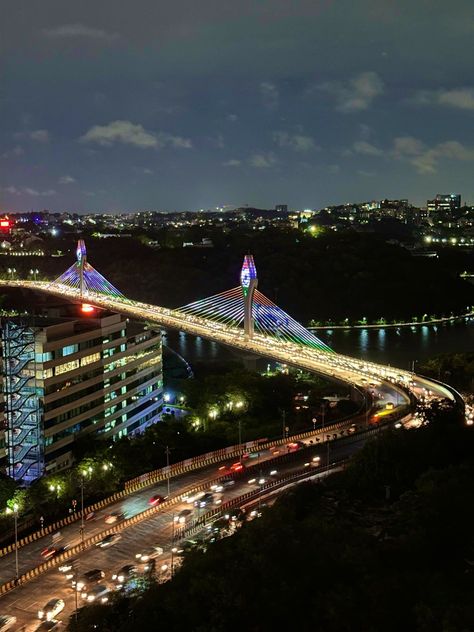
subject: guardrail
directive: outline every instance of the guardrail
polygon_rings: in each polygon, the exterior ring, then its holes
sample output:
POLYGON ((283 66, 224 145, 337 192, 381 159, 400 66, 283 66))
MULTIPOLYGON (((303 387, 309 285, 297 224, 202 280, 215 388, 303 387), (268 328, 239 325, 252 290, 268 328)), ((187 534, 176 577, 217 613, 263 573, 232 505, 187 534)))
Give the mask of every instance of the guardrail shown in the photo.
MULTIPOLYGON (((229 477, 228 472, 209 481, 204 482, 199 485, 186 488, 178 494, 155 507, 150 508, 103 531, 70 548, 56 557, 41 564, 21 575, 17 580, 13 579, 0 586, 0 596, 34 579, 54 567, 75 556, 94 545, 108 535, 119 532, 150 518, 159 512, 169 508, 182 501, 184 496, 208 489, 210 484, 222 481, 229 477)), ((226 509, 248 499, 253 495, 257 495, 267 489, 277 489, 278 485, 286 484, 293 478, 303 477, 303 472, 291 474, 284 478, 269 482, 252 491, 226 502, 218 508, 205 514, 184 529, 194 526, 205 518, 210 514, 216 515, 226 509)), ((350 441, 357 441, 362 434, 370 436, 378 432, 382 426, 377 426, 346 437, 350 441)), ((286 453, 270 460, 273 462, 287 460, 291 458, 297 458, 301 451, 286 453)), ((332 467, 327 465, 304 472, 307 476, 330 469, 332 467)), ((240 474, 241 477, 248 474, 248 470, 257 468, 261 465, 257 463, 247 468, 245 473, 240 474)), ((307 445, 306 450, 314 449, 316 445, 307 445)), ((347 459, 332 462, 337 464, 347 459)), ((326 442, 332 440, 326 438, 326 442)), ((394 419, 389 422, 393 423, 394 419)))
MULTIPOLYGON (((260 443, 258 440, 235 446, 231 446, 181 461, 175 464, 149 472, 126 482, 124 489, 104 499, 84 508, 84 512, 78 511, 22 538, 18 542, 18 549, 39 539, 55 532, 77 521, 91 512, 97 511, 121 500, 125 497, 147 487, 174 477, 226 460, 240 457, 243 452, 257 448, 261 450, 279 446, 289 442, 301 440, 319 434, 337 431, 351 419, 358 419, 358 417, 349 416, 337 422, 316 430, 311 430, 267 443, 260 443)), ((0 558, 15 551, 15 544, 12 543, 0 549, 0 558)))

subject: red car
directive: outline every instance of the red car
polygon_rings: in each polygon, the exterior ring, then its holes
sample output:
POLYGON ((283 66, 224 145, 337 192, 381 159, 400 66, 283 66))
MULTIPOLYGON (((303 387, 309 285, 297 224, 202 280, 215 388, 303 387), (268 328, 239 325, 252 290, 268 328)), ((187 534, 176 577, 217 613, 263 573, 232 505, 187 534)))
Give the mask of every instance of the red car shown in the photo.
POLYGON ((230 468, 231 472, 240 472, 244 470, 245 469, 245 465, 239 461, 233 464, 232 464, 230 468))
POLYGON ((165 497, 163 496, 158 494, 151 497, 148 502, 149 505, 154 506, 161 504, 163 501, 164 503, 165 497))
POLYGON ((53 546, 45 548, 41 552, 41 556, 47 560, 51 559, 56 556, 65 551, 67 547, 66 546, 58 547, 53 546))

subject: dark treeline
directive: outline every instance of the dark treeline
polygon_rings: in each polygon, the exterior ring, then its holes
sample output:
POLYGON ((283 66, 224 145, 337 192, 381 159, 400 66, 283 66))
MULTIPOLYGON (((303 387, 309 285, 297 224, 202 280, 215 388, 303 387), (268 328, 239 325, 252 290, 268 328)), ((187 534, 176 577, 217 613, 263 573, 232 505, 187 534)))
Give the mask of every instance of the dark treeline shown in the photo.
MULTIPOLYGON (((215 248, 150 248, 141 237, 101 240, 86 236, 89 261, 129 297, 174 307, 238 286, 240 269, 244 253, 251 252, 255 257, 261 291, 302 322, 330 319, 337 321, 365 316, 369 319, 409 318, 427 313, 439 315, 462 311, 473 302, 474 288, 459 278, 451 266, 446 267, 439 260, 412 257, 407 250, 386 242, 383 236, 344 232, 326 232, 315 238, 295 230, 283 230, 269 227, 264 232, 247 227, 227 233, 207 228, 205 234, 213 239, 215 248)), ((69 250, 67 256, 40 260, 41 271, 51 277, 59 273, 74 261, 74 239, 73 235, 56 243, 69 250)), ((202 233, 197 229, 179 239, 194 239, 202 233)), ((14 263, 29 269, 31 262, 19 262, 18 258, 14 263)), ((163 243, 172 243, 161 235, 163 243)), ((10 265, 5 256, 5 266, 10 265)))

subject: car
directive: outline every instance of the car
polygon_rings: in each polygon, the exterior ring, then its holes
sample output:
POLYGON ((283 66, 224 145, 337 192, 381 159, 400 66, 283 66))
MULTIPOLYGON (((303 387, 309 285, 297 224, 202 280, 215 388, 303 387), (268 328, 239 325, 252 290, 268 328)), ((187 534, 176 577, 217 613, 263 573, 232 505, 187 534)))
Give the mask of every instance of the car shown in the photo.
POLYGON ((54 598, 49 600, 42 609, 38 611, 38 618, 50 621, 56 618, 56 615, 60 613, 65 607, 65 603, 62 599, 58 598, 54 598))
POLYGON ((96 601, 100 603, 106 603, 109 599, 110 590, 107 586, 102 584, 98 584, 92 588, 87 592, 84 591, 81 596, 89 602, 93 602, 96 601))
POLYGON ((120 568, 117 572, 112 575, 112 580, 117 582, 119 585, 123 583, 132 577, 137 574, 138 570, 136 566, 132 564, 128 564, 120 568))
POLYGON ((67 546, 55 547, 57 546, 49 546, 51 547, 47 547, 41 551, 41 556, 47 560, 52 559, 63 552, 67 549, 67 546))
POLYGON ((141 553, 136 554, 136 559, 141 562, 145 563, 152 559, 153 559, 163 554, 163 548, 159 546, 154 546, 145 550, 141 553))
POLYGON ((96 543, 96 547, 97 546, 101 548, 105 548, 109 546, 111 546, 121 539, 122 536, 118 533, 113 533, 104 537, 103 539, 96 543))
POLYGON ((74 569, 76 564, 77 564, 77 560, 70 560, 66 562, 65 562, 60 566, 58 568, 59 572, 63 574, 66 578, 68 580, 72 579, 74 577, 75 571, 74 569))
POLYGON ((222 483, 222 487, 225 488, 231 487, 235 485, 235 480, 233 479, 227 479, 229 480, 224 480, 222 483))
POLYGON ((191 493, 187 494, 182 497, 183 502, 185 502, 189 504, 193 504, 194 503, 203 496, 205 492, 201 491, 199 492, 191 493))
POLYGON ((17 620, 15 616, 7 615, 0 615, 0 632, 5 632, 10 629, 11 629, 14 624, 15 624, 17 620))
POLYGON ((205 492, 200 498, 195 500, 194 502, 194 506, 200 508, 202 508, 209 504, 213 501, 214 497, 213 493, 209 492, 205 492))
POLYGON ((181 524, 185 524, 188 518, 192 513, 192 509, 184 509, 178 514, 174 516, 174 522, 177 523, 181 524))
POLYGON ((286 446, 288 452, 294 452, 302 448, 306 447, 306 443, 299 441, 295 441, 297 442, 291 442, 286 446))
POLYGON ((152 506, 156 506, 160 504, 165 501, 165 497, 161 495, 157 494, 156 494, 149 499, 148 504, 152 506))
POLYGON ((72 582, 73 587, 75 586, 78 591, 85 589, 90 585, 99 581, 105 577, 105 571, 98 569, 94 569, 87 572, 77 581, 77 586, 75 581, 72 582))
POLYGON ((119 511, 115 511, 105 517, 105 523, 108 524, 113 524, 124 519, 125 518, 125 514, 123 512, 119 511))
POLYGON ((44 621, 36 628, 35 632, 47 632, 57 630, 61 627, 62 627, 62 622, 58 620, 52 619, 54 620, 44 621))
POLYGON ((236 473, 240 472, 246 469, 246 466, 242 463, 240 462, 241 461, 233 463, 230 467, 230 471, 236 473))

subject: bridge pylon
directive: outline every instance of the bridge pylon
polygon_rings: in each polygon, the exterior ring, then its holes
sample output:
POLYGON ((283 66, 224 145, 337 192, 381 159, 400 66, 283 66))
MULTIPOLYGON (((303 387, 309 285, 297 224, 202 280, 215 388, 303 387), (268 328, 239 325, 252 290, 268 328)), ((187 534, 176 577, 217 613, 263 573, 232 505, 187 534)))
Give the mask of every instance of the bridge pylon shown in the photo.
POLYGON ((253 308, 254 296, 258 283, 258 279, 254 260, 252 255, 245 255, 240 276, 240 281, 242 289, 244 304, 244 332, 246 337, 252 338, 254 333, 254 325, 253 308))
POLYGON ((79 238, 76 250, 77 264, 79 271, 79 287, 81 300, 83 298, 85 285, 84 278, 84 272, 85 266, 87 262, 87 253, 85 244, 84 240, 80 239, 79 238))

